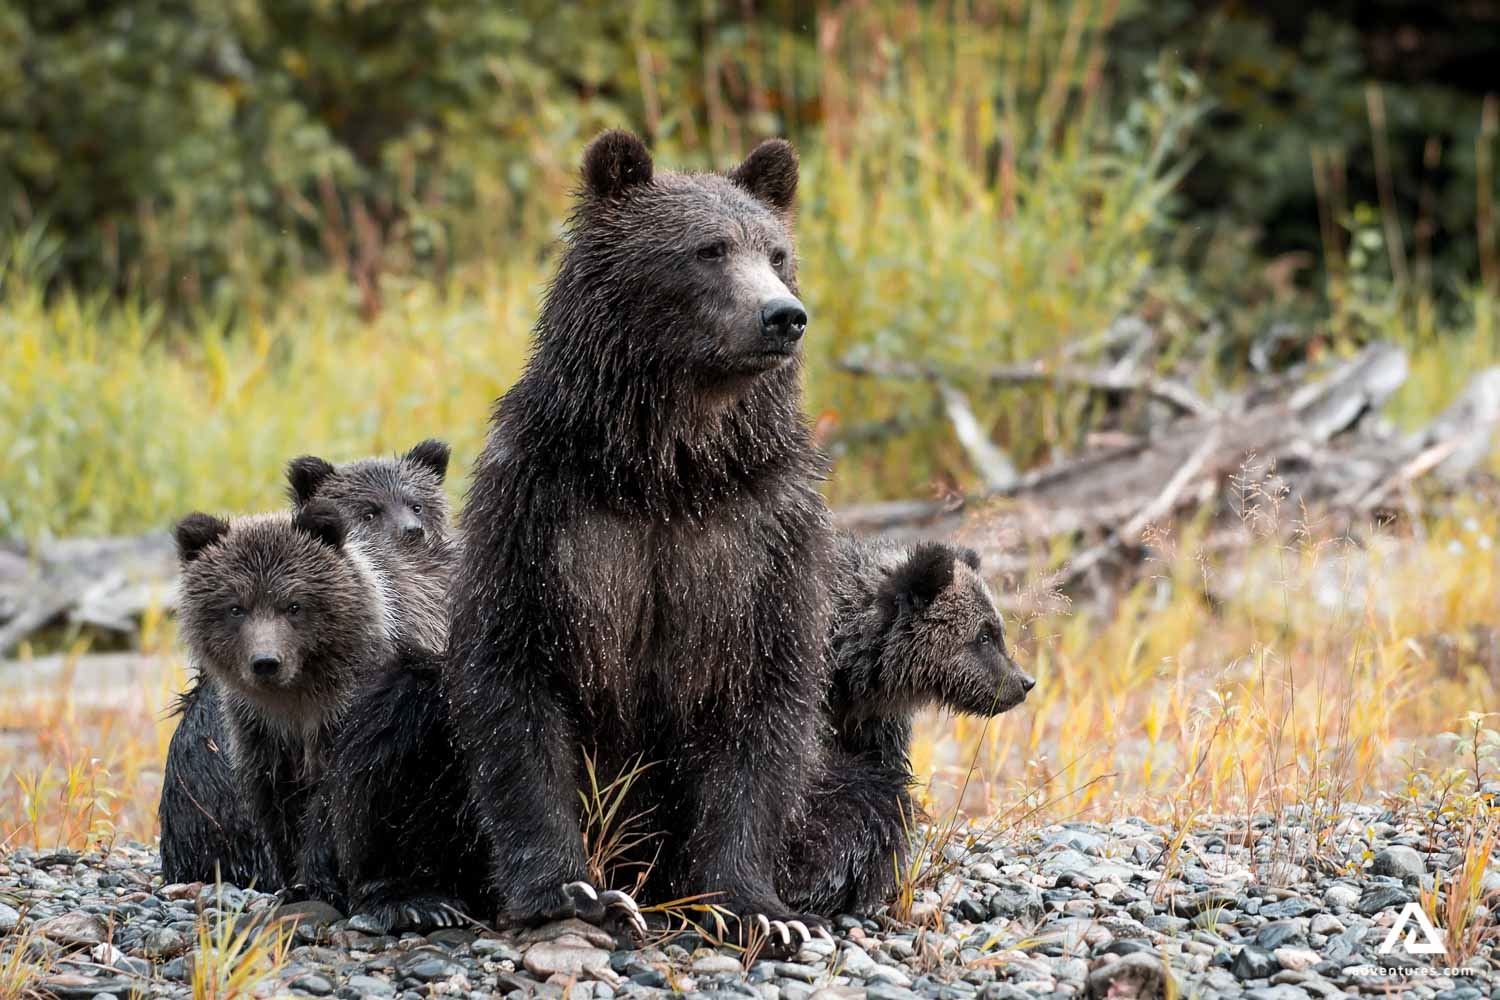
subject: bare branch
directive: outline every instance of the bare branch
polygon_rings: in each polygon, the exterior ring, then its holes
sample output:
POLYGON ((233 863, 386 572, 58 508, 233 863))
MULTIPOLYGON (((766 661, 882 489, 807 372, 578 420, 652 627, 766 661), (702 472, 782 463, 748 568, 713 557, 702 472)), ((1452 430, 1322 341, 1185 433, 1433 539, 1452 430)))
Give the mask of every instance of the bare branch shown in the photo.
POLYGON ((1075 366, 1049 367, 1042 361, 1026 364, 977 367, 963 371, 944 371, 935 366, 896 361, 860 361, 846 358, 836 364, 840 371, 859 376, 897 380, 956 381, 982 381, 997 385, 1019 385, 1049 383, 1071 386, 1097 392, 1140 393, 1165 403, 1178 412, 1197 417, 1215 417, 1220 411, 1181 383, 1170 379, 1128 371, 1083 369, 1075 366))

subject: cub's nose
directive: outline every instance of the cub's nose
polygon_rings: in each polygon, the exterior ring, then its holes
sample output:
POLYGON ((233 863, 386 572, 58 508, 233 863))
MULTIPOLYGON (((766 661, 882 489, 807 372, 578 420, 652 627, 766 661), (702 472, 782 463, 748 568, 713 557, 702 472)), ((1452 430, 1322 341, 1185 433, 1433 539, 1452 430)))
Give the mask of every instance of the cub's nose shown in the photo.
POLYGON ((282 666, 279 658, 271 654, 260 653, 252 656, 250 665, 254 674, 261 678, 270 678, 277 674, 282 666))
POLYGON ((1028 692, 1035 687, 1036 681, 1032 676, 1023 674, 1021 678, 1021 684, 1024 691, 1028 692))
POLYGON ((799 340, 804 334, 808 319, 805 309, 798 299, 787 297, 773 299, 764 305, 761 314, 762 334, 789 343, 799 340))
POLYGON ((402 526, 401 530, 401 534, 404 539, 408 541, 413 541, 421 539, 424 534, 424 529, 420 522, 413 521, 402 526))

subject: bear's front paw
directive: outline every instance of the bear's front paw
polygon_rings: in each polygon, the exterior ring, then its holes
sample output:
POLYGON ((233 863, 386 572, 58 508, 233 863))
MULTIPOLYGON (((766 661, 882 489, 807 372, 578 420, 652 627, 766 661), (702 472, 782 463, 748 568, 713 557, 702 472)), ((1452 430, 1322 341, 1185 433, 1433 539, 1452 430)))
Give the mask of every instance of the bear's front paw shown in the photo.
POLYGON ((556 888, 543 888, 515 894, 502 911, 497 922, 504 927, 527 927, 575 917, 610 930, 617 925, 629 930, 637 937, 644 937, 647 932, 645 920, 637 904, 629 894, 614 890, 598 891, 586 881, 573 881, 556 888))
POLYGON ((753 909, 731 915, 736 922, 737 939, 728 933, 730 929, 716 916, 720 937, 728 942, 767 958, 784 958, 794 953, 815 936, 834 943, 827 918, 813 914, 789 914, 778 911, 769 912, 753 909))
POLYGON ((405 930, 423 931, 460 926, 466 922, 464 907, 458 900, 440 896, 422 896, 394 899, 367 899, 356 910, 389 933, 405 930))

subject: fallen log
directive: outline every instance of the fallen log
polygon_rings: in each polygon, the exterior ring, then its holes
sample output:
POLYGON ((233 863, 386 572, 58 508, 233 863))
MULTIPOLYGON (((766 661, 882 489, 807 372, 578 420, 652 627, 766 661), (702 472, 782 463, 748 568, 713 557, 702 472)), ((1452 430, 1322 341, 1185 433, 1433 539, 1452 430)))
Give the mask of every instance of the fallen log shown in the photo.
POLYGON ((0 656, 31 635, 61 622, 132 634, 142 616, 153 607, 168 609, 173 605, 177 565, 171 538, 163 533, 135 537, 44 541, 23 551, 9 550, 0 562, 0 656))

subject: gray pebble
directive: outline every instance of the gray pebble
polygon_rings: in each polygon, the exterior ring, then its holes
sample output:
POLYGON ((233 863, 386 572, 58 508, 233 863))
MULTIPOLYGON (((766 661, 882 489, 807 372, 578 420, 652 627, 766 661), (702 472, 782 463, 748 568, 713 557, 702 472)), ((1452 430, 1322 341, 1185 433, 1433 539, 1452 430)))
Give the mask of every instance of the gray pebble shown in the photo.
POLYGON ((1408 879, 1417 879, 1427 873, 1426 864, 1421 854, 1411 847, 1396 845, 1386 848, 1376 853, 1371 863, 1371 874, 1391 877, 1404 881, 1408 879))
POLYGON ((1384 909, 1394 906, 1401 906, 1411 901, 1410 895, 1401 888, 1390 885, 1377 885, 1367 888, 1361 895, 1355 908, 1358 913, 1367 916, 1372 916, 1384 909))
POLYGON ((1260 947, 1252 945, 1242 948, 1231 966, 1231 971, 1239 980, 1250 980, 1267 979, 1280 969, 1280 965, 1271 953, 1260 947))
POLYGON ((325 996, 331 994, 334 990, 334 985, 327 977, 316 973, 305 973, 292 980, 289 985, 294 989, 299 989, 312 996, 325 996))

